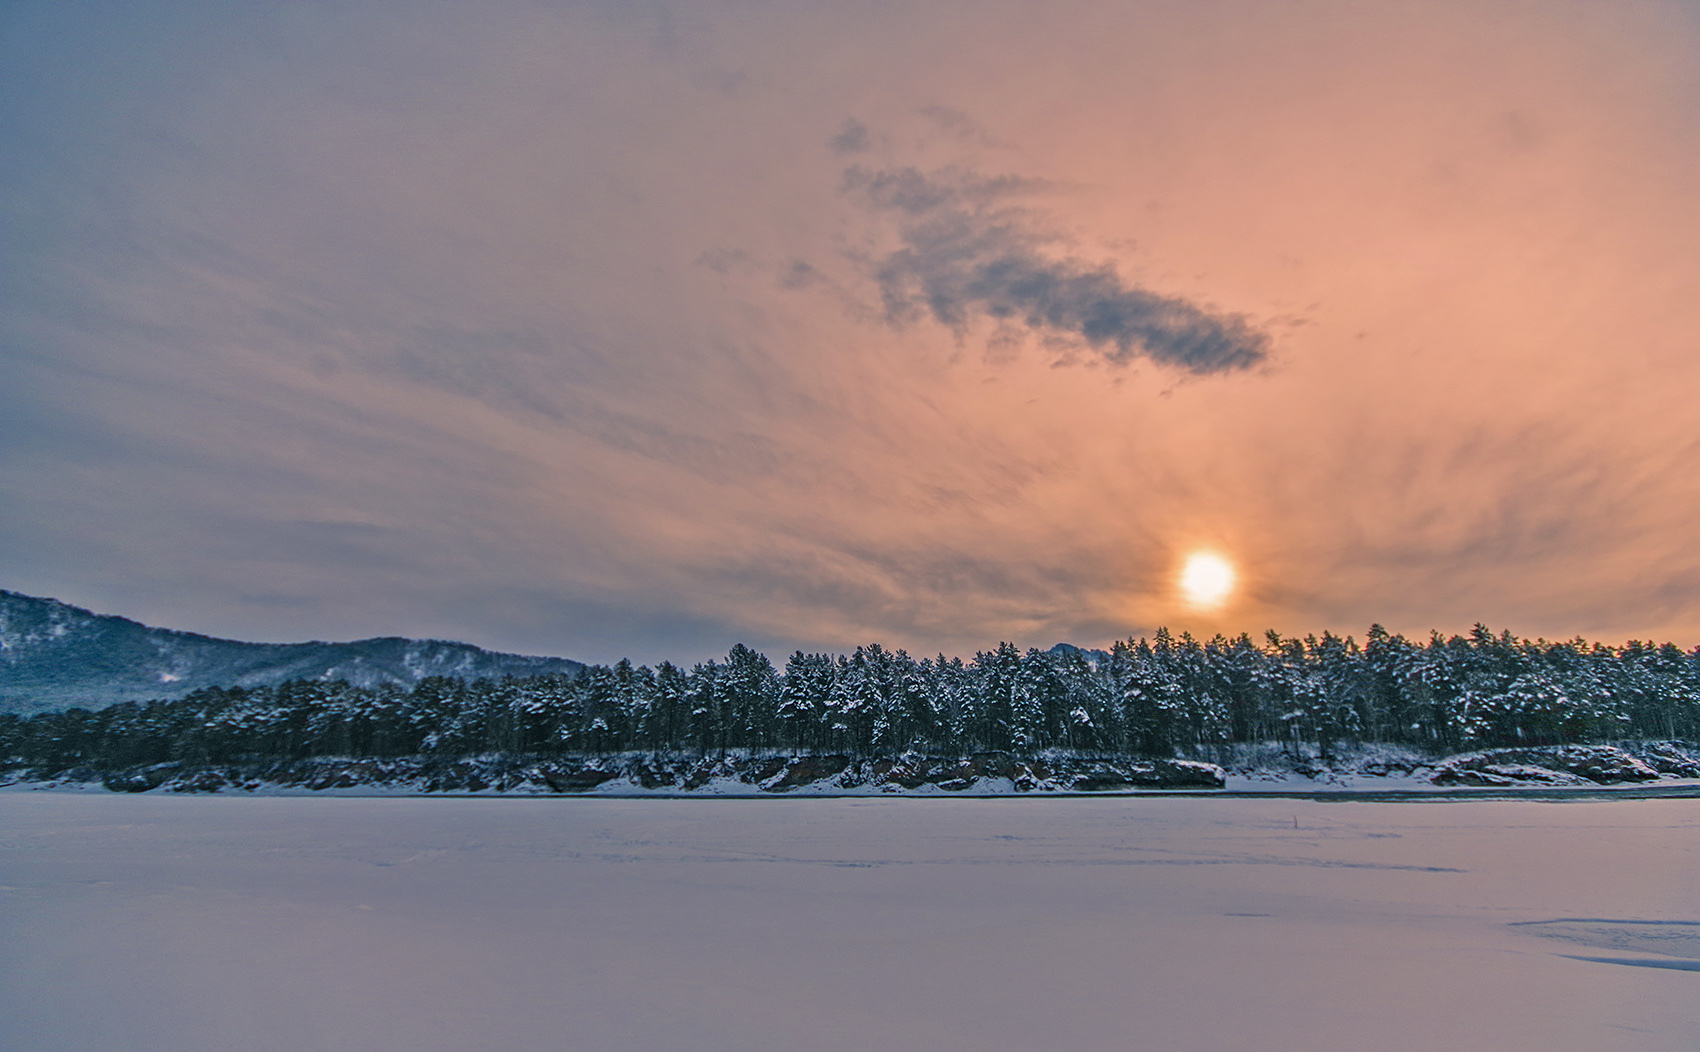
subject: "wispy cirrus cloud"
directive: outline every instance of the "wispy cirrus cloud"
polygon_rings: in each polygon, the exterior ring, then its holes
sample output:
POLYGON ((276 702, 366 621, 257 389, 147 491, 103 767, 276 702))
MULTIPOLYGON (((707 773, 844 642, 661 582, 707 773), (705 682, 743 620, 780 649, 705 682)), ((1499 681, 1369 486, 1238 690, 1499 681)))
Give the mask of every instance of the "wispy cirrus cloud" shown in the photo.
POLYGON ((1691 393, 1700 387, 1696 194, 1695 21, 1668 4, 1369 3, 1126 2, 743 5, 533 3, 232 5, 11 0, 0 46, 0 328, 0 585, 208 634, 275 640, 406 634, 592 660, 701 660, 741 640, 774 654, 871 642, 966 655, 993 642, 1100 644, 1163 624, 1193 632, 1465 629, 1477 619, 1530 635, 1700 639, 1700 480, 1691 393), (1172 569, 1200 545, 1232 557, 1245 587, 1209 618, 1175 601, 1172 569), (964 355, 964 340, 1029 345, 1041 353, 964 355))

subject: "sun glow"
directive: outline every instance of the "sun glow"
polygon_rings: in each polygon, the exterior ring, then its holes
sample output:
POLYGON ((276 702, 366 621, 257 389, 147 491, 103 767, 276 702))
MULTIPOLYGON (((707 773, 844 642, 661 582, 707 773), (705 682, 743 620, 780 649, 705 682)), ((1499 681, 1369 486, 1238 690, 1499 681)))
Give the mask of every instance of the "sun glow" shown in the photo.
POLYGON ((1179 578, 1179 584, 1182 595, 1190 605, 1200 608, 1210 608, 1220 605, 1232 591, 1237 578, 1233 566, 1222 557, 1208 553, 1195 553, 1187 558, 1179 578))

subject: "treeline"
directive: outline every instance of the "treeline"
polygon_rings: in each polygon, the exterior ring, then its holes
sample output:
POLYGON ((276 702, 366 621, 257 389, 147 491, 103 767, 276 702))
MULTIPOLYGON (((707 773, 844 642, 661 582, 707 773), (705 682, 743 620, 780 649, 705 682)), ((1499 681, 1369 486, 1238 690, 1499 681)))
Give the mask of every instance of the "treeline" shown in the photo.
POLYGON ((211 763, 332 756, 469 755, 493 752, 590 755, 635 751, 703 755, 732 751, 848 754, 866 757, 1064 750, 1077 755, 1171 755, 1190 746, 1278 741, 1319 745, 1325 754, 1341 741, 1399 742, 1446 752, 1493 746, 1575 743, 1637 738, 1700 739, 1700 650, 1686 652, 1673 645, 1530 641, 1478 625, 1470 635, 1415 642, 1373 626, 1362 645, 1349 636, 1196 639, 1159 630, 1154 639, 1120 641, 1107 651, 1019 649, 1008 642, 973 659, 920 658, 872 644, 847 655, 793 653, 782 671, 748 646, 694 667, 593 666, 581 674, 483 680, 426 679, 410 690, 395 686, 359 688, 340 682, 294 681, 271 687, 202 690, 182 699, 0 718, 0 754, 10 764, 59 770, 179 761, 211 763))

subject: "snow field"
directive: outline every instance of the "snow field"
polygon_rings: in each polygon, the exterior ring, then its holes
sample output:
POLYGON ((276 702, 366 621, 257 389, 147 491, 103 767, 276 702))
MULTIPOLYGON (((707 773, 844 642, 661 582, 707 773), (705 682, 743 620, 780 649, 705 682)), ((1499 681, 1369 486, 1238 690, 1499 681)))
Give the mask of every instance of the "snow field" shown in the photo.
POLYGON ((1683 1050, 1700 1045, 1700 963, 1689 923, 1700 919, 1700 805, 1693 800, 1491 801, 1409 804, 1199 798, 649 800, 321 798, 18 793, 0 795, 0 1046, 9 1052, 255 1050, 777 1049, 1305 1049, 1683 1050))

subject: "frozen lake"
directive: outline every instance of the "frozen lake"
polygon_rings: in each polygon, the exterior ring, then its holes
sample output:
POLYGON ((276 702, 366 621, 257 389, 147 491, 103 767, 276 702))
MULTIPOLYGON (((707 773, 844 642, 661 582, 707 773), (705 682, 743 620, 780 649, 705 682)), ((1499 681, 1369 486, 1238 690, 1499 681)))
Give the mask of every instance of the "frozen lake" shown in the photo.
POLYGON ((1222 1050, 1644 1049, 1694 1052, 1700 1030, 1700 799, 1390 803, 1194 798, 663 800, 164 797, 37 792, 0 795, 0 1047, 8 1051, 449 1052, 619 1048, 637 1050, 1093 1049, 1222 1050))

